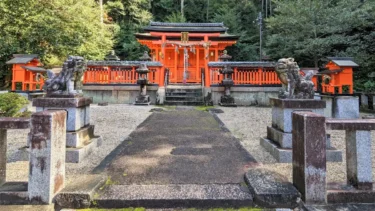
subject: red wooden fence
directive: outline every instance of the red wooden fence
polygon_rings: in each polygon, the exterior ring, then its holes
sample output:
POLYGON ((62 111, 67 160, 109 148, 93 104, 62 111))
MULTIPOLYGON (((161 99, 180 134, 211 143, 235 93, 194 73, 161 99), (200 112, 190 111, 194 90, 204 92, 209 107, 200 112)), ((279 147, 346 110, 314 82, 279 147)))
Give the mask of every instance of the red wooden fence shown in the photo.
MULTIPOLYGON (((98 66, 88 66, 85 72, 84 77, 83 83, 86 84, 136 84, 138 77, 138 75, 135 70, 138 67, 116 67, 112 66, 108 67, 98 66)), ((159 74, 161 67, 148 67, 150 71, 147 76, 150 84, 158 84, 159 80, 159 74)))
MULTIPOLYGON (((275 71, 274 68, 267 68, 247 67, 235 67, 233 68, 234 72, 232 75, 232 79, 233 79, 235 85, 276 85, 281 84, 280 80, 279 80, 275 71)), ((223 79, 223 75, 219 73, 220 68, 210 68, 211 85, 216 85, 220 84, 223 79)))

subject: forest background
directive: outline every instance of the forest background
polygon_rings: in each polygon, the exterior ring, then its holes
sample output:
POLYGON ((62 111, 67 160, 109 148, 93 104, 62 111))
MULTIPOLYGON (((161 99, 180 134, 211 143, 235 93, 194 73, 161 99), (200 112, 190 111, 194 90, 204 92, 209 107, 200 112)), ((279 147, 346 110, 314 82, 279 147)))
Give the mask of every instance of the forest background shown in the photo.
POLYGON ((258 15, 262 12, 263 23, 262 28, 263 34, 262 39, 263 57, 275 61, 282 57, 294 57, 301 67, 320 67, 327 61, 326 56, 344 56, 352 57, 361 66, 355 74, 355 85, 356 91, 375 92, 375 82, 373 78, 369 77, 375 69, 375 0, 103 0, 103 13, 101 13, 100 0, 0 0, 0 88, 5 89, 9 88, 11 77, 10 67, 4 63, 11 59, 13 54, 39 54, 44 64, 48 67, 61 65, 68 55, 80 55, 90 60, 101 60, 113 49, 122 60, 137 60, 146 48, 137 42, 134 33, 142 31, 142 27, 148 25, 150 21, 171 22, 222 22, 229 28, 228 33, 241 36, 238 43, 227 50, 235 61, 259 61, 260 39, 258 15))

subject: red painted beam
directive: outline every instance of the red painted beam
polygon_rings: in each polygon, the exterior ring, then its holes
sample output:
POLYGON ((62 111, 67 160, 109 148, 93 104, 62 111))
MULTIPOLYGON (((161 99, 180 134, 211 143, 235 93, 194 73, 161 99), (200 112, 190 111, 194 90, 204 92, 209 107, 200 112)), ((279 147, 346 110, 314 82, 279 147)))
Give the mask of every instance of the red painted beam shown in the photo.
MULTIPOLYGON (((204 36, 213 37, 219 37, 220 35, 220 33, 205 33, 207 34, 203 33, 189 33, 189 37, 206 37, 204 36)), ((165 35, 169 37, 180 37, 181 35, 181 33, 168 33, 154 32, 150 32, 151 36, 161 36, 165 35)))

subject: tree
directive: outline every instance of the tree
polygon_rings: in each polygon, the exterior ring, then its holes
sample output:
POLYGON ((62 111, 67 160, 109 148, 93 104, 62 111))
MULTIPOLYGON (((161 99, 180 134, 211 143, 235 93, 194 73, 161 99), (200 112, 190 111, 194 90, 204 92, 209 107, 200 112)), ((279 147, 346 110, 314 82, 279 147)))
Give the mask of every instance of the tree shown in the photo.
MULTIPOLYGON (((81 55, 88 59, 103 59, 105 55, 109 52, 113 44, 113 26, 106 24, 104 25, 100 23, 100 9, 98 4, 93 0, 1 0, 0 5, 0 68, 9 78, 9 67, 3 63, 10 59, 13 53, 34 53, 40 55, 43 63, 48 66, 61 65, 68 55, 81 55)), ((3 86, 5 80, 3 74, 2 78, 3 86)))
POLYGON ((300 0, 296 1, 287 0, 283 1, 275 1, 276 6, 274 16, 268 19, 267 22, 269 35, 267 41, 267 50, 273 59, 277 59, 283 57, 294 57, 299 62, 301 66, 319 66, 326 62, 325 56, 349 56, 354 57, 361 67, 361 74, 356 74, 356 81, 363 80, 359 83, 355 83, 357 88, 366 81, 368 80, 365 75, 375 67, 374 60, 374 43, 370 41, 374 39, 375 6, 374 1, 366 1, 362 3, 357 0, 332 0, 328 1, 312 0, 300 0))

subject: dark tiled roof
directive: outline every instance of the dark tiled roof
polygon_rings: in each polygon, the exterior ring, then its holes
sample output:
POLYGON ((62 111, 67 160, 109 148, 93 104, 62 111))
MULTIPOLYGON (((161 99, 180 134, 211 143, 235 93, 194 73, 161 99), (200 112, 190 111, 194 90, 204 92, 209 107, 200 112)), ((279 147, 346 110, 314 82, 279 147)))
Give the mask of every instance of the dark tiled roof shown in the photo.
POLYGON ((5 63, 8 64, 26 64, 34 59, 38 59, 38 55, 36 54, 14 54, 13 56, 14 58, 5 63))
MULTIPOLYGON (((235 35, 227 34, 220 34, 220 36, 216 37, 210 37, 209 39, 212 41, 234 41, 238 40, 239 36, 235 35)), ((156 36, 153 36, 149 33, 135 33, 136 38, 140 39, 151 40, 160 40, 160 37, 156 36)), ((199 41, 203 39, 204 38, 196 37, 191 37, 190 36, 189 41, 199 41)), ((182 38, 178 37, 168 37, 167 35, 167 39, 170 40, 179 40, 182 38)))
POLYGON ((155 22, 151 22, 150 25, 145 27, 144 30, 147 32, 153 31, 156 32, 207 32, 205 33, 210 32, 212 33, 217 32, 226 32, 228 28, 223 25, 225 24, 221 23, 173 23, 155 22))
POLYGON ((326 57, 330 60, 336 64, 336 65, 346 67, 358 67, 359 65, 354 62, 352 57, 326 57))
POLYGON ((38 67, 30 66, 22 66, 22 68, 26 69, 33 72, 46 72, 46 69, 38 67))
MULTIPOLYGON (((141 61, 88 61, 87 64, 87 66, 113 66, 130 67, 137 67, 142 63, 144 63, 141 61)), ((150 62, 146 62, 146 65, 152 67, 160 67, 163 65, 159 62, 156 62, 152 61, 150 62)))
POLYGON ((208 65, 210 67, 222 67, 226 65, 228 65, 231 67, 274 67, 276 66, 275 63, 271 62, 209 62, 208 65))

